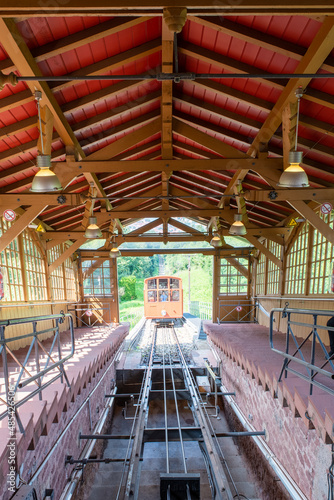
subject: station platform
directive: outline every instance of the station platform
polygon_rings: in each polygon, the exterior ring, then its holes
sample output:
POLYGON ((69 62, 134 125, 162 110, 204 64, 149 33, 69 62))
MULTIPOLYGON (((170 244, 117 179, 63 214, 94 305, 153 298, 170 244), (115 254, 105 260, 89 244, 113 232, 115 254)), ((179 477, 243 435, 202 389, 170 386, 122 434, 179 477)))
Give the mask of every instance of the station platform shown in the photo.
MULTIPOLYGON (((310 396, 310 384, 305 380, 291 373, 278 382, 284 359, 281 355, 271 350, 269 340, 269 328, 257 324, 225 323, 218 325, 208 321, 204 321, 204 329, 208 336, 208 340, 212 342, 227 358, 241 368, 245 376, 255 380, 265 391, 269 391, 274 399, 278 399, 284 408, 289 408, 293 416, 302 420, 307 430, 315 429, 318 435, 324 443, 331 444, 334 440, 334 397, 323 389, 314 386, 310 396)), ((285 351, 285 335, 281 332, 274 332, 274 345, 277 350, 285 351)), ((322 367, 326 362, 324 353, 319 344, 315 345, 315 366, 322 367)), ((334 380, 318 374, 315 379, 334 390, 334 380)), ((306 360, 310 360, 311 341, 307 341, 303 348, 303 352, 306 360)), ((307 372, 302 366, 292 361, 290 365, 292 369, 307 372)), ((333 371, 328 362, 324 369, 333 371)), ((297 338, 298 343, 302 344, 303 338, 297 338)), ((295 349, 291 345, 289 353, 295 349)))
MULTIPOLYGON (((34 473, 34 466, 29 464, 33 462, 35 453, 44 456, 52 447, 84 400, 92 391, 110 365, 129 330, 129 323, 117 325, 75 328, 75 353, 64 365, 65 370, 70 386, 60 378, 23 404, 17 410, 24 432, 20 432, 17 420, 14 436, 9 433, 8 424, 8 418, 4 417, 0 422, 0 465, 1 477, 5 480, 8 470, 8 443, 11 439, 15 439, 15 457, 17 470, 22 470, 23 477, 27 478, 34 473)), ((17 361, 9 354, 7 355, 8 363, 9 383, 14 385, 19 375, 20 365, 24 363, 29 346, 14 351, 14 355, 17 361)), ((6 390, 4 381, 3 364, 0 365, 0 413, 5 411, 6 390)), ((70 331, 61 333, 61 347, 62 355, 66 356, 71 350, 71 340, 70 331)), ((18 390, 15 396, 16 403, 21 399, 37 389, 34 382, 18 390)), ((36 374, 36 362, 33 352, 26 366, 31 375, 36 374)), ((68 442, 74 439, 74 445, 77 449, 76 439, 73 431, 63 439, 67 440, 65 448, 70 450, 73 444, 68 442)), ((9 498, 9 491, 4 489, 4 482, 0 480, 0 495, 4 500, 9 498)), ((43 384, 52 378, 59 372, 55 368, 43 377, 43 384)), ((43 348, 48 352, 54 337, 42 341, 43 348)), ((40 365, 41 369, 45 367, 46 358, 40 347, 40 365)), ((64 471, 65 450, 61 456, 53 455, 62 462, 60 470, 64 471)), ((91 425, 98 416, 95 409, 90 415, 91 425)), ((110 390, 110 379, 106 378, 106 385, 101 391, 110 390)), ((53 350, 52 357, 57 362, 57 347, 53 350)), ((78 419, 83 429, 84 424, 82 419, 78 419)))

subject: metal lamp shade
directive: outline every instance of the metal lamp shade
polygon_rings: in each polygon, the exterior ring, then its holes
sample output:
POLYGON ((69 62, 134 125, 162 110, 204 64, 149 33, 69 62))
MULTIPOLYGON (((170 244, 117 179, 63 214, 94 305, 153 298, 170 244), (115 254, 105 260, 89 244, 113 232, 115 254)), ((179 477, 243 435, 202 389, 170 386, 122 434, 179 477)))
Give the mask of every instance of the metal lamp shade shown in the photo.
POLYGON ((302 161, 302 152, 298 151, 294 151, 289 153, 289 161, 290 165, 282 174, 279 181, 278 186, 285 188, 295 188, 308 187, 309 185, 308 177, 306 173, 300 165, 302 161))
POLYGON ((97 224, 97 220, 96 217, 93 216, 89 218, 89 224, 85 232, 84 237, 89 239, 93 239, 102 237, 102 233, 100 229, 97 224))
POLYGON ((246 228, 242 221, 242 214, 235 214, 234 219, 235 217, 235 220, 232 225, 231 225, 229 230, 229 234, 237 236, 242 236, 246 234, 247 232, 246 228))
POLYGON ((217 234, 211 239, 210 244, 210 245, 214 247, 218 247, 222 246, 222 242, 219 236, 217 234))
POLYGON ((62 186, 58 178, 55 173, 50 170, 51 163, 51 159, 50 155, 38 155, 37 158, 37 166, 41 169, 35 174, 30 191, 36 193, 57 192, 62 190, 62 186))

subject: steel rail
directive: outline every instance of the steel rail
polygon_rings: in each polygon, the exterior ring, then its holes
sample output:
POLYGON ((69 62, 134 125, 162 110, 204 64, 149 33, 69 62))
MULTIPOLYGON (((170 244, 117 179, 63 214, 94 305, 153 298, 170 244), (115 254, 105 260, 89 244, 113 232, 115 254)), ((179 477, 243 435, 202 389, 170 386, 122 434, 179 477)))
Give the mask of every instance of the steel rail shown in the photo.
MULTIPOLYGON (((163 384, 164 406, 164 412, 165 434, 165 438, 166 460, 166 472, 168 473, 170 472, 169 465, 169 452, 168 431, 168 424, 167 403, 166 381, 166 376, 165 355, 165 346, 167 346, 167 342, 165 341, 163 351, 163 384)), ((166 331, 165 333, 165 339, 166 341, 166 331)))
MULTIPOLYGON (((171 354, 171 349, 169 349, 169 357, 170 371, 173 390, 173 394, 175 403, 175 408, 177 420, 177 425, 180 439, 180 443, 181 449, 184 472, 187 473, 187 468, 184 448, 184 444, 183 439, 181 426, 179 413, 177 397, 175 383, 174 375, 173 370, 171 354)), ((170 334, 168 331, 168 341, 170 338, 170 334)), ((182 361, 180 356, 179 355, 180 360, 180 364, 182 365, 182 361)), ((171 342, 168 342, 169 345, 171 345, 171 342)))
POLYGON ((153 366, 153 360, 156 343, 156 335, 157 337, 156 326, 154 328, 149 361, 147 367, 146 375, 144 378, 143 385, 142 398, 138 407, 139 409, 136 427, 136 432, 130 457, 125 490, 123 498, 125 500, 133 499, 138 497, 138 493, 139 483, 138 479, 139 471, 139 465, 144 433, 145 424, 145 420, 147 416, 147 412, 149 400, 149 395, 151 383, 153 366))
POLYGON ((215 500, 233 500, 233 495, 230 489, 227 478, 220 460, 215 452, 215 445, 207 424, 209 420, 210 425, 211 424, 210 420, 205 418, 204 414, 204 410, 197 392, 196 386, 185 359, 176 333, 173 327, 174 340, 177 346, 180 358, 182 361, 182 368, 185 380, 189 387, 190 393, 191 394, 196 412, 197 419, 202 430, 203 437, 207 452, 207 456, 210 466, 216 490, 215 500))
MULTIPOLYGON (((144 391, 145 385, 146 376, 148 368, 148 365, 146 365, 144 372, 139 394, 138 403, 136 407, 135 414, 129 437, 128 438, 128 444, 125 456, 121 477, 119 483, 119 487, 117 493, 116 500, 119 500, 122 488, 125 471, 127 466, 129 465, 127 461, 129 457, 130 450, 132 442, 135 436, 136 420, 137 419, 144 391)), ((143 329, 146 327, 147 322, 144 322, 143 329)))

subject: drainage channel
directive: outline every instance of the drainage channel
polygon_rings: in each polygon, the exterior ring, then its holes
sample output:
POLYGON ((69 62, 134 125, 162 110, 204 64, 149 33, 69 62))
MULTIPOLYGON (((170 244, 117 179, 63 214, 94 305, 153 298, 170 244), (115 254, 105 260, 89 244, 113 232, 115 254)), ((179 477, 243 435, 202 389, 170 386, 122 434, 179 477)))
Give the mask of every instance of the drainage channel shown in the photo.
MULTIPOLYGON (((158 325, 153 323, 150 327, 144 326, 138 337, 140 343, 133 343, 131 352, 127 351, 125 360, 118 369, 118 397, 114 397, 114 411, 110 433, 99 437, 107 443, 103 457, 92 459, 98 467, 92 484, 82 487, 76 498, 94 500, 166 499, 203 500, 222 500, 243 499, 256 500, 260 498, 255 481, 236 444, 237 437, 246 433, 232 433, 220 409, 217 393, 219 378, 204 355, 210 354, 208 344, 199 349, 190 332, 180 326, 158 325), (210 381, 206 375, 210 372, 210 381)), ((83 435, 81 439, 97 439, 95 435, 83 435)))

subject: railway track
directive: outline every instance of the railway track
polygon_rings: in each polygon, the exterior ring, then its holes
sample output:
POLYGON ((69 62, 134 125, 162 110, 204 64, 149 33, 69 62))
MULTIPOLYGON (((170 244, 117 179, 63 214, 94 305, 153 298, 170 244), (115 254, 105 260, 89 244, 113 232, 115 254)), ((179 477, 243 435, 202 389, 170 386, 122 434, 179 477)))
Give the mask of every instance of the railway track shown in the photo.
MULTIPOLYGON (((109 440, 104 456, 110 463, 101 465, 97 474, 108 489, 108 498, 115 500, 143 499, 148 500, 166 499, 209 500, 258 499, 256 488, 251 480, 245 489, 248 468, 239 464, 237 479, 233 477, 233 466, 239 451, 230 451, 235 445, 212 392, 204 394, 200 389, 197 378, 208 372, 205 361, 194 366, 197 346, 192 333, 180 322, 174 326, 150 322, 145 324, 126 355, 133 356, 133 366, 137 367, 133 374, 132 393, 127 396, 129 384, 117 388, 121 394, 115 407, 111 433, 114 437, 109 440), (227 444, 228 455, 233 457, 232 469, 229 465, 229 458, 223 454, 227 444)), ((90 500, 106 499, 104 495, 98 497, 92 488, 90 500)), ((211 382, 215 379, 215 372, 210 368, 212 373, 211 382)))

